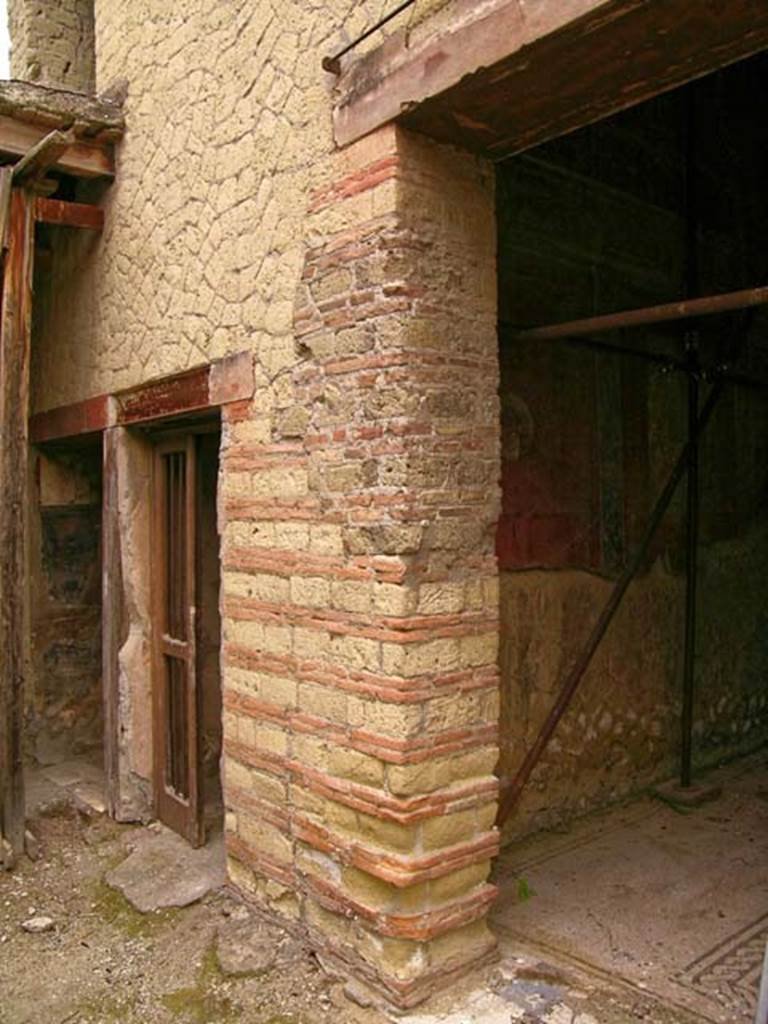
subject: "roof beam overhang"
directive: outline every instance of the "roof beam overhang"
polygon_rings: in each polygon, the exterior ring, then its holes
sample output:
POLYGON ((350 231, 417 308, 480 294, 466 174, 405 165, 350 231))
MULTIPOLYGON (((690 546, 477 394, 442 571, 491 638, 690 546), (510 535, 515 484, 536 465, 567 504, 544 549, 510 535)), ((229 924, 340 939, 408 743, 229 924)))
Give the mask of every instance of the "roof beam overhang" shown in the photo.
POLYGON ((702 0, 538 0, 534 3, 510 0, 479 4, 474 0, 458 0, 455 19, 438 35, 425 35, 409 46, 405 33, 400 32, 375 51, 348 64, 339 81, 333 124, 337 143, 345 146, 393 119, 435 138, 501 159, 595 121, 768 47, 768 6, 764 0, 729 0, 728 4, 702 0))
MULTIPOLYGON (((114 176, 114 160, 111 143, 77 140, 71 142, 63 148, 51 168, 77 177, 105 177, 110 178, 114 176)), ((50 129, 43 126, 27 123, 5 115, 0 115, 0 153, 10 157, 23 157, 41 143, 50 133, 50 129)))

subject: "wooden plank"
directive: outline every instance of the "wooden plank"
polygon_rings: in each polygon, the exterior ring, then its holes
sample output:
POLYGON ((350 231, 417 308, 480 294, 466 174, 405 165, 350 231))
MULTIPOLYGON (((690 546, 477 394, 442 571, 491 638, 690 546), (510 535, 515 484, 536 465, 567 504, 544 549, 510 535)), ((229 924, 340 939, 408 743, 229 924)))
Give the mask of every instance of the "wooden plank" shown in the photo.
POLYGON ((340 145, 349 143, 393 119, 441 141, 452 143, 498 160, 598 120, 768 47, 768 5, 762 0, 732 0, 727 4, 714 4, 707 0, 667 0, 659 4, 630 0, 544 0, 529 6, 510 0, 473 21, 456 22, 456 29, 408 48, 403 40, 394 51, 391 43, 354 63, 339 82, 340 97, 334 113, 335 136, 340 145))
POLYGON ((130 425, 206 408, 210 407, 209 384, 210 364, 189 371, 143 385, 119 396, 118 423, 125 425, 130 425))
POLYGON ((99 432, 110 425, 110 401, 108 395, 101 395, 86 400, 36 414, 30 418, 29 429, 29 439, 31 444, 41 444, 52 441, 99 432))
POLYGON ((515 57, 444 94, 428 109, 403 118, 410 128, 480 150, 497 161, 597 121, 758 52, 768 46, 768 6, 761 0, 734 0, 726 5, 715 5, 703 0, 671 0, 662 4, 631 5, 618 3, 613 18, 588 17, 573 26, 572 32, 545 38, 515 57))
POLYGON ((55 129, 45 135, 20 158, 13 168, 13 180, 15 185, 28 185, 44 176, 47 172, 77 140, 72 130, 66 131, 55 129))
POLYGON ((104 225, 104 212, 103 208, 89 204, 71 202, 41 197, 35 200, 35 220, 40 223, 100 231, 104 225))
MULTIPOLYGON (((67 147, 55 164, 56 169, 78 177, 114 177, 113 146, 109 143, 100 143, 80 141, 67 147)), ((21 157, 44 138, 49 133, 47 128, 22 122, 5 115, 0 115, 0 152, 9 156, 21 157)))
POLYGON ((118 428, 108 428, 103 435, 102 522, 102 684, 104 719, 104 747, 105 797, 109 815, 115 817, 119 808, 120 793, 119 782, 119 652, 122 641, 123 620, 121 547, 120 542, 118 457, 118 428))
POLYGON ((0 755, 0 831, 18 857, 24 849, 25 805, 22 755, 27 624, 26 535, 29 379, 34 233, 31 198, 23 189, 14 189, 11 198, 7 252, 3 276, 3 303, 0 335, 0 529, 4 549, 0 565, 0 755))
POLYGON ((198 595, 197 590, 198 484, 197 461, 197 440, 190 434, 186 439, 185 518, 186 527, 185 574, 186 591, 185 596, 187 623, 186 692, 187 746, 188 788, 189 796, 185 819, 185 836, 193 847, 202 846, 204 841, 203 812, 201 797, 200 726, 199 720, 201 703, 198 689, 197 666, 197 634, 198 628, 197 613, 198 595))
POLYGON ((12 183, 12 167, 0 167, 0 250, 6 249, 6 237, 10 208, 10 203, 12 183))
MULTIPOLYGON (((130 389, 117 396, 119 409, 115 420, 122 424, 138 423, 154 418, 208 408, 216 408, 234 401, 250 398, 253 393, 253 356, 251 352, 242 352, 177 375, 130 389)), ((35 414, 29 419, 29 442, 38 445, 53 441, 100 432, 113 424, 111 396, 104 394, 35 414)), ((37 198, 35 205, 36 211, 54 201, 37 198)), ((67 207, 79 204, 61 203, 67 207)))
POLYGON ((486 6, 479 9, 476 0, 458 0, 451 24, 437 36, 425 36, 415 44, 404 31, 393 36, 381 47, 362 58, 353 57, 339 81, 338 98, 333 117, 335 138, 339 145, 344 145, 399 117, 405 111, 454 87, 466 76, 497 65, 511 54, 518 53, 537 39, 558 31, 596 10, 614 5, 614 0, 540 0, 528 10, 517 0, 499 3, 490 9, 486 6))

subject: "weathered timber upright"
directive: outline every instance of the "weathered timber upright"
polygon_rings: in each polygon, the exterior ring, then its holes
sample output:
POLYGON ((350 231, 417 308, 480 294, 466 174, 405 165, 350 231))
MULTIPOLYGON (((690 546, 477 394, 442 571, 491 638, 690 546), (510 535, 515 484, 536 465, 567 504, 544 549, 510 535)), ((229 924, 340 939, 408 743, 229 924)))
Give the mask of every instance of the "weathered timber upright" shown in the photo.
POLYGON ((2 320, 0 338, 0 510, 0 533, 5 547, 0 565, 0 720, 3 724, 0 736, 0 772, 2 832, 17 856, 24 848, 24 793, 22 763, 22 731, 25 666, 25 586, 29 375, 34 221, 32 198, 24 189, 13 189, 11 196, 3 279, 2 320))
POLYGON ((106 802, 110 815, 116 816, 119 808, 119 759, 118 744, 119 650, 121 635, 122 587, 120 553, 120 539, 118 509, 117 442, 115 427, 103 431, 103 478, 105 482, 102 497, 102 555, 104 571, 102 577, 102 605, 103 623, 102 646, 102 682, 104 702, 104 762, 106 785, 106 802))

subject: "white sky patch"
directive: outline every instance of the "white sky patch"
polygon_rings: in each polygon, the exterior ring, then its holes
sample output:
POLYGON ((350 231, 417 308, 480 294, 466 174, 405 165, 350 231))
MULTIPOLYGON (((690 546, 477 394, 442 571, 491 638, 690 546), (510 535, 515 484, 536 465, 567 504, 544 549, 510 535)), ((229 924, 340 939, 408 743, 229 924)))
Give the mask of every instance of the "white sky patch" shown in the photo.
POLYGON ((4 79, 9 77, 9 51, 10 45, 7 24, 7 9, 6 0, 0 0, 0 78, 4 79))

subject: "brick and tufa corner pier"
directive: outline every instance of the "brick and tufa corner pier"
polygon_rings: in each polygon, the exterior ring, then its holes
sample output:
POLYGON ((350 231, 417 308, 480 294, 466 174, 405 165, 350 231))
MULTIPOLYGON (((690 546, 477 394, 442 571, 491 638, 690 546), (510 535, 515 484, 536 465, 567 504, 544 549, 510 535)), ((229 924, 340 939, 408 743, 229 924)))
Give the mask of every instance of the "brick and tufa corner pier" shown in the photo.
POLYGON ((498 516, 499 434, 495 308, 493 173, 483 162, 388 128, 343 153, 344 172, 314 191, 308 228, 312 240, 296 296, 294 364, 271 381, 265 373, 253 402, 234 407, 225 426, 222 486, 226 830, 231 877, 271 910, 306 923, 324 957, 341 962, 402 1007, 416 1003, 437 983, 492 956, 495 945, 484 918, 496 891, 486 880, 496 850, 498 677, 497 663, 498 595, 493 533, 498 516))

